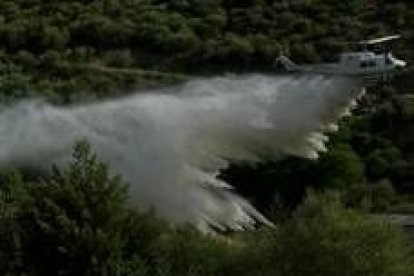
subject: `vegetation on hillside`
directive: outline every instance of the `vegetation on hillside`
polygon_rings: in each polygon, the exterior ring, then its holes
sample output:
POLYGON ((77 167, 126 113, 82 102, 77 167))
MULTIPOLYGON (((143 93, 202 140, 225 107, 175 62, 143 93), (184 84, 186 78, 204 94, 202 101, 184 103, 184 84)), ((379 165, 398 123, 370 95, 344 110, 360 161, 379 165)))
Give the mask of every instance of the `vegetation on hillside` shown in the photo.
MULTIPOLYGON (((279 224, 276 229, 261 229, 256 232, 235 235, 227 242, 202 236, 191 228, 173 229, 149 215, 130 210, 125 205, 127 183, 109 173, 107 166, 91 153, 86 142, 76 145, 73 163, 69 167, 56 170, 51 177, 27 177, 22 171, 0 173, 0 274, 6 275, 343 275, 410 275, 408 247, 401 232, 386 223, 370 217, 366 212, 414 212, 414 123, 413 70, 400 74, 391 84, 370 88, 352 117, 342 121, 339 132, 331 136, 329 151, 316 161, 293 158, 256 164, 235 164, 221 174, 256 206, 279 224)), ((86 0, 82 1, 2 0, 0 4, 0 103, 5 104, 27 97, 40 97, 56 104, 71 104, 115 96, 147 88, 174 84, 194 75, 214 75, 226 72, 272 72, 274 58, 282 51, 298 62, 314 62, 328 60, 349 46, 344 42, 397 33, 404 37, 393 45, 394 53, 411 64, 414 60, 414 8, 411 0, 366 0, 337 1, 327 0, 253 0, 243 1, 221 0, 86 0)))
POLYGON ((117 92, 150 85, 154 85, 154 81, 174 81, 174 75, 155 76, 106 70, 93 70, 97 68, 141 68, 175 73, 182 72, 193 74, 215 74, 226 71, 271 71, 275 56, 281 51, 291 55, 298 63, 330 59, 336 53, 347 47, 346 41, 354 41, 371 36, 399 33, 403 35, 404 41, 396 45, 396 51, 410 61, 414 60, 409 45, 413 45, 413 9, 410 1, 345 1, 313 0, 279 1, 263 0, 237 1, 209 0, 205 1, 189 0, 160 1, 152 0, 106 0, 72 1, 5 0, 0 2, 0 39, 1 43, 0 62, 1 87, 3 98, 24 97, 36 92, 56 102, 65 103, 91 97, 90 93, 97 93, 97 97, 107 96, 117 92), (75 91, 81 91, 81 95, 74 95, 75 91))
POLYGON ((83 140, 75 146, 72 162, 66 168, 56 169, 50 178, 27 182, 17 172, 4 172, 0 181, 1 202, 0 217, 0 268, 3 275, 174 275, 178 276, 229 275, 299 275, 355 275, 406 276, 412 273, 412 258, 406 238, 399 230, 384 221, 344 208, 337 194, 317 194, 311 193, 289 221, 274 228, 264 228, 256 231, 237 234, 230 239, 206 236, 190 227, 172 228, 150 216, 128 209, 126 202, 126 185, 119 176, 110 175, 106 164, 100 161, 83 140))

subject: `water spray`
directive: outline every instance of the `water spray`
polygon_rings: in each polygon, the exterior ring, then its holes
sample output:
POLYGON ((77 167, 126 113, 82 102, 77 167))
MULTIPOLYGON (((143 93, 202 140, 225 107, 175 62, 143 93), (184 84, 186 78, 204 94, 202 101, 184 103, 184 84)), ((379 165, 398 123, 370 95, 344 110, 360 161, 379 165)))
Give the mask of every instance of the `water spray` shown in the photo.
POLYGON ((26 100, 0 110, 0 165, 31 167, 48 171, 53 163, 62 166, 69 162, 75 140, 86 137, 101 159, 109 163, 112 169, 130 183, 130 204, 144 210, 153 209, 157 215, 176 223, 192 223, 201 230, 208 231, 212 226, 219 229, 241 229, 253 227, 256 221, 268 222, 248 201, 235 193, 231 186, 218 178, 219 172, 227 167, 231 161, 259 161, 265 158, 277 159, 287 155, 294 155, 313 159, 326 150, 325 144, 329 138, 324 133, 337 129, 336 123, 341 116, 347 113, 352 102, 361 91, 356 82, 346 78, 328 78, 320 76, 284 77, 257 75, 245 75, 192 80, 180 86, 158 91, 143 91, 125 98, 69 107, 56 107, 37 100, 26 100))

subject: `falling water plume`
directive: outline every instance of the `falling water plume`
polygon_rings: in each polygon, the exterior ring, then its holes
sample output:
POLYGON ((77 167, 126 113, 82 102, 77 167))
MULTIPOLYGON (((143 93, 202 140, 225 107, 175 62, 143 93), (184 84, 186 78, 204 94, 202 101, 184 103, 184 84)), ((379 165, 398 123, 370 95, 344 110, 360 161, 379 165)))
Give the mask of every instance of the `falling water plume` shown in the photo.
POLYGON ((286 155, 293 155, 315 159, 319 153, 326 151, 325 143, 329 140, 324 133, 337 129, 336 121, 349 111, 349 107, 361 90, 353 80, 344 78, 328 78, 320 76, 282 77, 255 75, 238 76, 191 80, 181 86, 159 91, 146 91, 125 98, 69 107, 57 107, 35 100, 27 100, 8 107, 3 107, 0 112, 0 165, 27 166, 48 170, 52 164, 64 165, 69 161, 74 143, 78 139, 86 137, 94 149, 103 160, 107 161, 115 172, 121 174, 130 184, 131 204, 144 210, 151 208, 160 216, 178 223, 184 222, 194 224, 202 230, 207 230, 211 227, 237 229, 252 227, 257 220, 268 221, 243 198, 237 195, 230 185, 217 178, 220 171, 228 166, 230 161, 239 160, 255 162, 264 158, 280 158, 286 155))

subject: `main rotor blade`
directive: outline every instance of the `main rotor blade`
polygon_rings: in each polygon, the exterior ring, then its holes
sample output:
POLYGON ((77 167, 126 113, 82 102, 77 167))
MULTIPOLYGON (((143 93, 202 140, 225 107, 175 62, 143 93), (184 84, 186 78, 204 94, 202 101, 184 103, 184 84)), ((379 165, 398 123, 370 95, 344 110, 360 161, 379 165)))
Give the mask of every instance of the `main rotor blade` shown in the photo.
POLYGON ((388 41, 397 39, 401 37, 401 35, 391 35, 393 36, 388 36, 374 39, 368 40, 364 40, 356 43, 359 44, 364 44, 369 45, 381 43, 388 41))

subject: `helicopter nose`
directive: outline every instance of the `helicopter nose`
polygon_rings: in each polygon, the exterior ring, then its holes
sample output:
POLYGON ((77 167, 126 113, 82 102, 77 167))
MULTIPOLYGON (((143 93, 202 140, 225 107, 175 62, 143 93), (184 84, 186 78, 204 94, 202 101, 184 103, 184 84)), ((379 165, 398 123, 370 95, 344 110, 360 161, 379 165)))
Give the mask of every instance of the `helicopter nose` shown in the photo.
POLYGON ((399 60, 395 60, 395 66, 398 68, 402 68, 406 67, 407 63, 405 61, 399 60))

